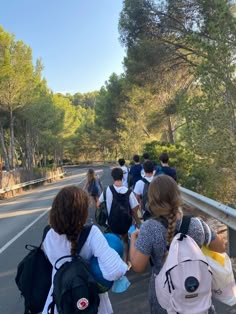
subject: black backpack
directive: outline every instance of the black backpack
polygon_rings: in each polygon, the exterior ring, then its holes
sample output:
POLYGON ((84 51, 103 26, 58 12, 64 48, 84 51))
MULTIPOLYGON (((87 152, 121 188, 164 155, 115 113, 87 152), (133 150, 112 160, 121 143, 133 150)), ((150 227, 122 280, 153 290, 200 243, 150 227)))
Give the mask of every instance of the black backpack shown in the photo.
POLYGON ((95 220, 98 225, 106 227, 107 226, 106 223, 108 215, 106 201, 106 189, 104 189, 103 194, 104 200, 100 205, 95 211, 95 220))
POLYGON ((142 206, 142 210, 144 211, 143 218, 144 221, 150 218, 151 216, 151 214, 149 210, 148 199, 148 190, 150 183, 149 181, 144 178, 142 178, 142 180, 144 183, 143 193, 141 202, 142 206))
POLYGON ((129 197, 131 192, 130 188, 125 194, 119 193, 115 190, 115 189, 113 185, 109 186, 109 187, 113 195, 113 198, 110 213, 108 217, 108 224, 112 232, 118 234, 122 235, 127 233, 132 223, 132 212, 129 201, 129 197))
POLYGON ((36 314, 42 312, 44 306, 51 286, 52 266, 41 248, 42 243, 46 236, 46 235, 50 228, 50 226, 46 226, 44 230, 42 239, 41 243, 38 247, 31 245, 25 245, 25 248, 30 251, 17 266, 17 273, 15 279, 16 284, 21 293, 24 298, 25 310, 24 314, 36 314))
POLYGON ((142 196, 142 210, 146 211, 147 209, 148 211, 148 190, 150 183, 147 179, 143 178, 142 179, 143 183, 144 181, 144 186, 142 196))
POLYGON ((80 313, 89 314, 97 314, 100 301, 98 293, 97 284, 89 269, 89 265, 79 254, 79 253, 87 238, 91 229, 92 225, 88 226, 85 226, 80 235, 77 245, 77 252, 75 256, 70 255, 59 258, 56 262, 54 266, 57 271, 54 277, 53 284, 53 295, 52 293, 53 300, 48 308, 48 314, 54 314, 55 304, 59 314, 76 314, 80 313), (69 257, 73 259, 70 261, 66 261, 62 266, 58 268, 58 262, 69 257))

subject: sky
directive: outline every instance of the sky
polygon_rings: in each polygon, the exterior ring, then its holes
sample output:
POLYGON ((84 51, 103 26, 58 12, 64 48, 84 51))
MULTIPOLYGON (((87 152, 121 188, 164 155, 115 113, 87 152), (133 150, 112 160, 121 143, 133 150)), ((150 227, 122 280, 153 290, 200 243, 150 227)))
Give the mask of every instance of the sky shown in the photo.
POLYGON ((68 92, 72 94, 77 92, 84 93, 100 89, 113 72, 120 74, 124 71, 122 63, 126 52, 119 42, 118 24, 119 18, 119 14, 122 8, 122 0, 6 0, 1 0, 0 15, 0 25, 8 32, 15 34, 17 40, 23 40, 23 42, 32 48, 34 63, 37 58, 41 58, 44 66, 43 75, 46 79, 49 87, 54 92, 68 92))

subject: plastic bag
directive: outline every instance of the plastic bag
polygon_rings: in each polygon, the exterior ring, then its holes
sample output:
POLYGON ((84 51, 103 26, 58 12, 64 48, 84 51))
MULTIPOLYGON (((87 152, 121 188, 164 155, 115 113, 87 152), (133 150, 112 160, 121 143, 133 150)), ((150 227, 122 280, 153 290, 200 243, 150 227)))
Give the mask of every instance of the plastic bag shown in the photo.
POLYGON ((236 285, 231 261, 229 257, 226 253, 221 254, 216 252, 212 251, 206 247, 203 247, 202 250, 207 259, 212 271, 213 275, 212 294, 214 298, 227 305, 232 306, 236 304, 236 285))

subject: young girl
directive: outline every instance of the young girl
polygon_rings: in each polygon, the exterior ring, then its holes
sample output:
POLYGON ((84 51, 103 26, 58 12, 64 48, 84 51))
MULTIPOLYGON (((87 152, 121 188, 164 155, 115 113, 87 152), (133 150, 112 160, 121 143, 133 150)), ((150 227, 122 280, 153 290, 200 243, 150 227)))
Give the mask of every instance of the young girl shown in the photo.
MULTIPOLYGON (((165 257, 167 253, 167 248, 170 244, 174 236, 176 230, 179 230, 182 218, 182 214, 179 208, 181 201, 180 192, 174 179, 166 175, 161 175, 154 178, 149 187, 148 195, 150 212, 151 212, 154 219, 149 219, 143 223, 139 231, 134 231, 131 235, 130 260, 131 260, 133 270, 137 272, 142 272, 145 268, 151 258, 153 266, 152 267, 152 273, 150 281, 149 295, 149 299, 151 314, 165 314, 167 313, 158 303, 155 290, 155 274, 159 273, 164 263, 165 257)), ((208 248, 221 253, 225 251, 225 244, 214 232, 210 230, 206 223, 198 218, 191 218, 191 220, 188 231, 188 235, 191 236, 200 247, 204 244, 210 243, 208 248)), ((212 306, 207 313, 215 313, 214 309, 212 306)))
POLYGON ((88 169, 87 176, 87 180, 83 188, 83 190, 87 190, 89 194, 93 199, 96 205, 98 200, 100 194, 99 191, 99 186, 102 192, 103 188, 101 181, 96 175, 94 170, 92 169, 88 169))
MULTIPOLYGON (((82 229, 86 222, 88 215, 89 198, 86 192, 75 186, 69 186, 62 189, 56 196, 53 202, 49 217, 49 221, 51 228, 48 232, 44 241, 43 242, 43 249, 50 262, 53 266, 60 257, 74 254, 76 250, 76 243, 82 229)), ((90 261, 92 257, 96 257, 103 276, 107 280, 112 281, 117 280, 125 274, 127 270, 127 264, 123 262, 118 253, 109 246, 106 239, 98 228, 94 225, 93 225, 86 241, 79 254, 85 259, 90 261)), ((107 293, 99 294, 100 300, 98 314, 112 314, 113 312, 111 304, 107 293)), ((52 293, 53 287, 51 287, 42 314, 46 314, 48 306, 52 300, 52 293)), ((52 281, 56 272, 55 268, 53 268, 52 281)), ((59 313, 55 309, 55 314, 59 313)))

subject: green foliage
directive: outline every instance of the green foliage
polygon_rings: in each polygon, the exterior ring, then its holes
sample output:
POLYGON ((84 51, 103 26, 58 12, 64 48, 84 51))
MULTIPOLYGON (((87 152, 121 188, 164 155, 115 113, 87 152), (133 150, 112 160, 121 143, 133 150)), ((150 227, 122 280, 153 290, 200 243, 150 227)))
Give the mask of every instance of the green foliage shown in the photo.
POLYGON ((87 108, 92 108, 94 109, 96 105, 98 94, 99 96, 99 92, 97 91, 93 91, 95 92, 84 93, 86 94, 77 93, 73 95, 72 100, 72 104, 75 106, 79 106, 87 108))
MULTIPOLYGON (((160 164, 159 157, 163 152, 167 152, 169 156, 169 165, 176 168, 177 174, 178 183, 185 187, 200 193, 206 192, 203 187, 205 181, 209 175, 209 172, 205 170, 209 169, 209 163, 206 163, 206 161, 202 160, 185 147, 178 145, 163 143, 156 141, 152 141, 154 142, 149 143, 144 146, 144 152, 148 152, 151 160, 153 160, 156 164, 160 164)), ((208 190, 207 194, 210 192, 208 190)))
MULTIPOLYGON (((178 182, 183 185, 186 186, 187 178, 191 177, 192 175, 192 167, 195 162, 196 164, 196 159, 195 157, 189 150, 182 146, 177 144, 177 145, 165 143, 163 143, 156 141, 154 141, 145 145, 144 144, 144 148, 143 152, 148 152, 150 156, 150 159, 154 161, 156 164, 160 164, 159 157, 163 152, 167 152, 169 156, 170 160, 169 161, 169 165, 174 167, 178 170, 177 171, 178 182)), ((189 183, 188 186, 189 188, 189 183)))

